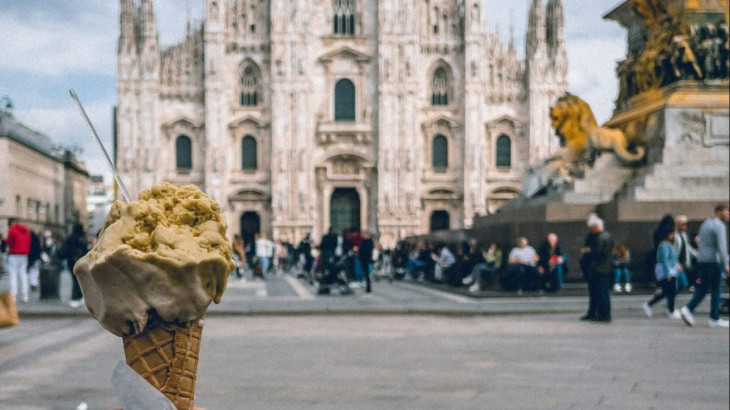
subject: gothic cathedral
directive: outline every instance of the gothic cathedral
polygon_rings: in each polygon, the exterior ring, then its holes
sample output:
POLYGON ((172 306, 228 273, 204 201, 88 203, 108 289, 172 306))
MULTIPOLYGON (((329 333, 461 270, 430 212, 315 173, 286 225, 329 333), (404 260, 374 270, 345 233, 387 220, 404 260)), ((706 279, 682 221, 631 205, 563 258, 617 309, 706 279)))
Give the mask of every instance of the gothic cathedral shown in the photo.
POLYGON ((161 51, 159 46, 153 0, 121 0, 121 29, 118 46, 118 106, 116 112, 116 161, 121 174, 133 195, 159 181, 198 185, 221 204, 231 232, 249 236, 256 232, 297 242, 309 230, 317 237, 327 230, 355 226, 372 231, 386 247, 401 238, 440 229, 470 227, 474 216, 493 212, 519 194, 529 166, 546 157, 560 145, 550 127, 549 105, 567 90, 567 59, 564 36, 562 0, 530 0, 524 60, 519 59, 511 38, 505 46, 497 33, 490 31, 483 0, 205 0, 205 21, 197 28, 189 24, 184 41, 161 51))

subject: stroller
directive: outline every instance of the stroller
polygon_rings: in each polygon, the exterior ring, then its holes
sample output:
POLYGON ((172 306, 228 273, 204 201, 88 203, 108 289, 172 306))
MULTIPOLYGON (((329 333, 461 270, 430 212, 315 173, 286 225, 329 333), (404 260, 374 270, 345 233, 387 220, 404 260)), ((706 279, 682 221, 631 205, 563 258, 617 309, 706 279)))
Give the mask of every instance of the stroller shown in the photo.
POLYGON ((318 258, 314 275, 316 280, 317 294, 322 295, 331 294, 333 288, 339 295, 348 295, 354 293, 343 276, 346 270, 347 263, 349 262, 348 256, 344 255, 339 258, 333 255, 324 261, 321 254, 318 258))

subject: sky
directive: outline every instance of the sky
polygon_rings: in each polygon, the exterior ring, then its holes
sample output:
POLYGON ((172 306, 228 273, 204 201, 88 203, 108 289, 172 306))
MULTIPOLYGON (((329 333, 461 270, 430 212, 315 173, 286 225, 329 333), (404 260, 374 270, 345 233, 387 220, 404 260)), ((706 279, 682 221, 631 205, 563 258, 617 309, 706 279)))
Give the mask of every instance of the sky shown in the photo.
MULTIPOLYGON (((110 174, 101 153, 69 95, 69 89, 75 90, 108 151, 112 154, 112 111, 116 103, 116 50, 119 31, 119 0, 0 0, 0 27, 3 32, 0 36, 0 97, 8 97, 13 103, 14 116, 27 126, 43 133, 63 147, 80 149, 80 156, 91 174, 103 174, 109 183, 110 174)), ((623 1, 619 0, 564 0, 565 32, 569 62, 569 91, 581 97, 590 104, 599 123, 607 121, 612 113, 618 85, 614 70, 616 64, 625 54, 626 32, 616 22, 605 20, 601 17, 623 1)), ((182 40, 187 20, 202 21, 204 0, 156 0, 155 4, 160 44, 164 48, 182 40)), ((484 0, 486 23, 491 30, 500 33, 503 43, 507 45, 511 26, 514 34, 514 41, 521 58, 524 54, 524 37, 529 0, 484 0)))

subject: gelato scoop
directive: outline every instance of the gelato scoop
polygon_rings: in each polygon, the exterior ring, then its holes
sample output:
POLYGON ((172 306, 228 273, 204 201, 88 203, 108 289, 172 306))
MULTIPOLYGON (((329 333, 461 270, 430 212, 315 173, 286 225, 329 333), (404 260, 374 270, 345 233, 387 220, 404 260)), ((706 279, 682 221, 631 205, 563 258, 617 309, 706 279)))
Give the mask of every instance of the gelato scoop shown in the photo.
POLYGON ((127 204, 117 201, 113 204, 94 248, 75 265, 74 274, 78 277, 88 310, 107 330, 119 337, 142 333, 151 316, 169 323, 188 323, 203 316, 211 302, 219 303, 226 288, 228 274, 235 266, 231 258, 231 247, 226 236, 226 224, 220 213, 220 206, 194 185, 178 186, 167 183, 160 183, 141 193, 139 200, 127 204))

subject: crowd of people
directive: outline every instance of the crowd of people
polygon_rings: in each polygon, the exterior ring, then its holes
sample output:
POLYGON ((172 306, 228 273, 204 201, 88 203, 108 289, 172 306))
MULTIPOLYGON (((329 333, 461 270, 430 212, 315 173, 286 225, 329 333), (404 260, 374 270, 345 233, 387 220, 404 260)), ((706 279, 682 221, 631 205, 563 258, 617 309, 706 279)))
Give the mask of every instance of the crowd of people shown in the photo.
MULTIPOLYGON (((40 278, 41 269, 46 269, 57 275, 65 268, 72 271, 76 263, 90 248, 86 233, 82 225, 78 223, 73 226, 71 234, 62 239, 48 230, 41 232, 34 231, 20 221, 10 218, 7 236, 0 235, 0 274, 7 275, 11 294, 18 301, 26 304, 29 300, 32 292, 39 291, 41 283, 40 278)), ((83 306, 83 297, 81 289, 75 275, 71 275, 72 279, 72 290, 69 303, 73 307, 83 306)))
MULTIPOLYGON (((509 252, 503 252, 499 242, 493 241, 483 246, 474 238, 456 245, 430 241, 398 242, 393 249, 383 249, 367 230, 351 228, 338 233, 331 229, 316 243, 309 232, 295 245, 284 239, 272 241, 264 234, 257 233, 247 241, 239 235, 233 236, 232 247, 236 267, 232 274, 239 280, 258 278, 267 279, 271 274, 292 273, 318 287, 318 293, 325 294, 334 289, 343 295, 361 286, 366 294, 372 293, 372 280, 383 277, 408 281, 439 283, 451 287, 465 287, 472 293, 495 287, 520 294, 524 292, 557 292, 562 288, 569 257, 561 248, 557 234, 549 232, 536 251, 525 237, 519 237, 509 252)), ((728 327, 728 322, 719 317, 723 276, 728 274, 727 224, 730 218, 727 205, 717 205, 714 216, 704 221, 695 237, 688 234, 688 218, 683 215, 665 215, 654 230, 653 272, 659 290, 641 306, 648 317, 652 317, 654 306, 665 299, 668 316, 691 326, 695 324, 694 311, 709 292, 710 296, 710 327, 728 327), (676 295, 686 289, 693 293, 691 300, 681 308, 675 307, 676 295)), ((0 236, 3 275, 8 274, 11 294, 21 302, 28 302, 31 292, 38 290, 41 268, 61 270, 63 265, 71 272, 75 264, 92 246, 82 225, 76 223, 68 237, 62 240, 49 231, 35 232, 17 220, 10 220, 7 237, 0 236)), ((588 234, 578 257, 583 280, 588 283, 589 309, 581 319, 602 322, 611 322, 611 293, 632 292, 630 266, 632 254, 624 242, 615 242, 598 215, 590 214, 587 221, 588 234)), ((73 307, 83 306, 83 295, 75 275, 71 275, 73 281, 70 303, 73 307)))

